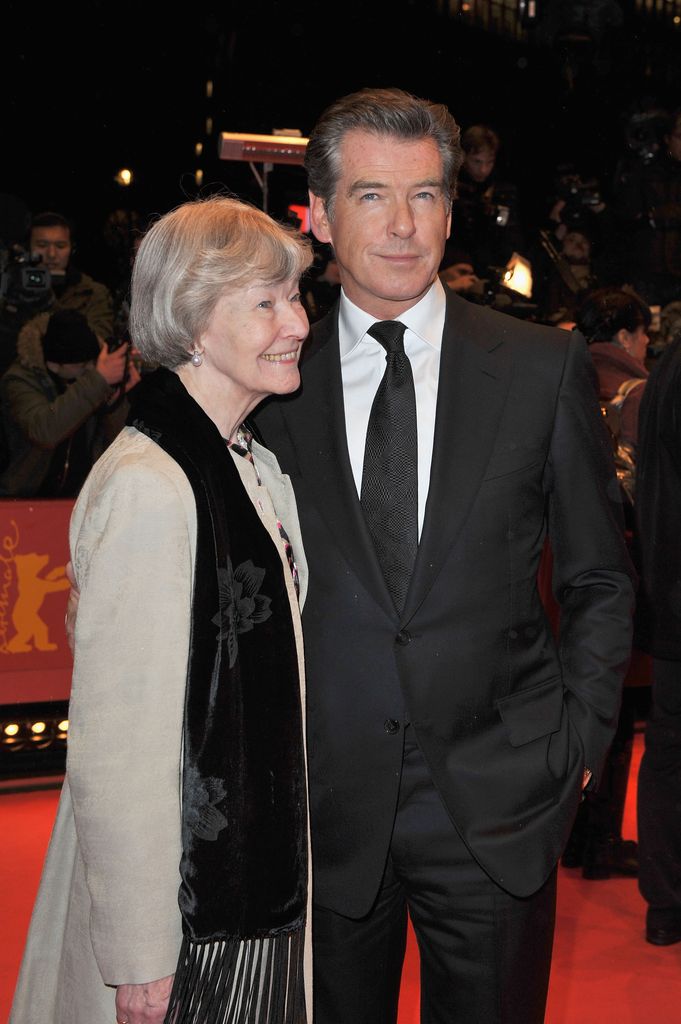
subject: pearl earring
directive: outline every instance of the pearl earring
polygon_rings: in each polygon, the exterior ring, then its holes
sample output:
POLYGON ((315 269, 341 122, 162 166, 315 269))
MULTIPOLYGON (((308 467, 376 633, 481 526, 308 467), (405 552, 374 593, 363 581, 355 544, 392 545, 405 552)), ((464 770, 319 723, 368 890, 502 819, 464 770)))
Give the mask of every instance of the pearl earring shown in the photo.
POLYGON ((191 363, 196 367, 200 366, 203 361, 202 353, 196 346, 192 353, 191 359, 191 363))

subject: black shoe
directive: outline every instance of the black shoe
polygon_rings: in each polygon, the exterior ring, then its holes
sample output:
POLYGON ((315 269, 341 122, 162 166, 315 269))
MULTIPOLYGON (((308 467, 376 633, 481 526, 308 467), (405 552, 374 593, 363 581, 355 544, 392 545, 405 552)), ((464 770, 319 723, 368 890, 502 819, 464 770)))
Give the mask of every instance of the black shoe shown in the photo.
POLYGON ((565 850, 561 858, 561 865, 565 868, 569 869, 582 867, 583 859, 583 852, 581 847, 576 847, 572 848, 568 847, 565 850))
POLYGON ((666 946, 681 942, 681 924, 675 927, 661 927, 657 928, 648 926, 646 929, 646 941, 657 946, 666 946))
POLYGON ((581 834, 577 836, 571 835, 561 858, 561 865, 566 868, 576 868, 581 867, 583 863, 584 847, 584 838, 581 834))
POLYGON ((613 836, 588 839, 584 853, 582 873, 583 878, 590 880, 605 880, 613 876, 634 878, 638 877, 638 851, 636 842, 613 836))

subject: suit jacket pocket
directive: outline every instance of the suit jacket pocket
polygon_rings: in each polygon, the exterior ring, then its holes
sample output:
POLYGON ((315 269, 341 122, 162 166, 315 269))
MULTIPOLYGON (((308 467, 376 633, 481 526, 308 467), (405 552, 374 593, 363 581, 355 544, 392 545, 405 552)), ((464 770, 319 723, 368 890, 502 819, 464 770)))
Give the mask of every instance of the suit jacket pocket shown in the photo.
POLYGON ((509 740, 512 746, 517 747, 554 732, 560 729, 563 706, 563 687, 561 678, 557 676, 543 683, 528 689, 522 690, 496 701, 496 706, 507 731, 509 740))
POLYGON ((544 456, 534 448, 524 447, 515 450, 493 454, 488 463, 483 482, 518 473, 540 464, 544 456))

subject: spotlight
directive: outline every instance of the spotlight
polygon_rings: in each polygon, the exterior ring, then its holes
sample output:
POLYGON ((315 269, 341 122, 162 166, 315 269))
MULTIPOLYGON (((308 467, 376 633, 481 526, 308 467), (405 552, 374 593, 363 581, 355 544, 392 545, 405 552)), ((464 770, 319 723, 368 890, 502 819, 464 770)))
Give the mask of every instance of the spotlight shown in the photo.
POLYGON ((506 288, 519 294, 526 298, 530 298, 532 294, 532 277, 531 264, 519 254, 514 252, 507 263, 505 271, 502 278, 502 283, 506 288))
POLYGON ((114 176, 114 180, 119 186, 126 187, 131 185, 134 179, 134 175, 131 169, 125 168, 120 168, 114 176))

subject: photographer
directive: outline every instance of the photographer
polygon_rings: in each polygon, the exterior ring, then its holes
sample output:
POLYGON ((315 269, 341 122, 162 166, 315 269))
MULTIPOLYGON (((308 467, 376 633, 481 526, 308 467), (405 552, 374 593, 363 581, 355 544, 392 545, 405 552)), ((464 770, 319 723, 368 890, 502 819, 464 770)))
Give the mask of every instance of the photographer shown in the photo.
POLYGON ((113 302, 111 294, 105 285, 96 281, 73 265, 72 258, 75 249, 71 225, 63 215, 53 212, 45 212, 32 217, 29 244, 31 256, 38 264, 49 270, 55 309, 72 309, 82 313, 95 333, 102 337, 109 337, 113 331, 113 302))
POLYGON ((587 228, 574 224, 559 238, 546 230, 540 231, 541 245, 531 256, 534 273, 532 298, 538 307, 540 321, 548 324, 573 323, 576 311, 588 292, 599 286, 592 260, 592 241, 587 228))
POLYGON ((598 180, 592 177, 584 177, 571 166, 563 165, 556 175, 543 222, 529 252, 533 270, 533 299, 539 306, 539 319, 546 323, 573 322, 576 309, 590 291, 607 284, 619 284, 619 275, 613 266, 611 240, 613 233, 613 213, 604 200, 598 180))
POLYGON ((32 318, 19 333, 17 358, 0 380, 0 398, 6 463, 0 477, 0 497, 73 497, 77 495, 92 465, 124 425, 127 408, 126 393, 140 380, 137 370, 129 358, 128 345, 122 345, 111 351, 94 334, 83 314, 73 310, 59 310, 32 318))
POLYGON ((54 302, 49 270, 33 261, 25 245, 29 236, 31 217, 28 206, 17 196, 9 194, 0 194, 0 374, 4 373, 16 356, 17 338, 21 327, 31 318, 53 306, 54 302))
POLYGON ((490 269, 504 267, 514 251, 521 253, 525 250, 519 221, 517 191, 514 185, 499 179, 496 169, 500 141, 496 132, 484 125, 473 125, 463 133, 461 142, 465 158, 457 181, 457 197, 452 207, 451 243, 447 244, 441 270, 457 262, 470 262, 478 278, 486 278, 490 269))

